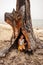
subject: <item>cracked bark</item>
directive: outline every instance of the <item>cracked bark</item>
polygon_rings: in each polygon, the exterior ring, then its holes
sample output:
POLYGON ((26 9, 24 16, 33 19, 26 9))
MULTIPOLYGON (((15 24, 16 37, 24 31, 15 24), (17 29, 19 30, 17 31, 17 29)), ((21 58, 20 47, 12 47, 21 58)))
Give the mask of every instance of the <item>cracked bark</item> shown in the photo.
POLYGON ((41 47, 41 41, 39 39, 36 39, 35 35, 34 36, 33 27, 32 28, 31 11, 30 11, 30 0, 17 0, 16 9, 17 11, 20 11, 22 15, 23 29, 25 29, 29 34, 28 37, 30 41, 31 47, 34 50, 37 46, 38 48, 43 48, 41 47), (38 46, 38 45, 40 45, 38 46), (40 47, 39 46, 40 46, 40 47))
POLYGON ((24 35, 26 40, 28 44, 28 48, 27 51, 30 47, 33 51, 34 50, 38 47, 38 48, 42 48, 43 46, 43 45, 40 44, 42 44, 40 40, 38 39, 36 39, 36 38, 33 31, 32 22, 31 17, 30 4, 30 0, 17 0, 17 1, 16 5, 17 3, 16 7, 16 11, 14 10, 13 9, 12 13, 5 13, 5 21, 12 26, 14 34, 14 36, 15 36, 15 27, 17 27, 18 32, 18 36, 16 37, 13 37, 14 39, 13 38, 11 42, 13 45, 15 42, 14 40, 16 40, 18 37, 20 33, 21 35, 20 31, 21 31, 23 35, 24 35), (22 14, 22 19, 21 17, 22 14), (21 19, 18 19, 19 18, 21 19), (13 43, 13 42, 14 42, 14 43, 13 43))

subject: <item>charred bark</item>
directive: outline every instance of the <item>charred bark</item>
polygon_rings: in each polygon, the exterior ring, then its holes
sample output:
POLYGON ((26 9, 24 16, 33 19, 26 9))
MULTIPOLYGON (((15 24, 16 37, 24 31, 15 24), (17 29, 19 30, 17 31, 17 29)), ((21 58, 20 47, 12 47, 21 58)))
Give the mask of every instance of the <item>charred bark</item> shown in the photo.
POLYGON ((35 50, 37 46, 39 49, 39 46, 42 48, 40 44, 41 44, 41 42, 38 38, 37 40, 36 38, 33 31, 32 22, 31 17, 30 4, 30 0, 17 0, 16 11, 14 10, 13 9, 12 13, 5 13, 5 21, 12 26, 14 34, 13 37, 14 38, 12 42, 15 42, 16 39, 19 39, 20 34, 22 33, 24 36, 28 44, 27 47, 28 47, 27 50, 30 49, 35 50), (17 36, 16 34, 17 32, 17 36))
POLYGON ((24 29, 29 33, 28 37, 30 41, 31 47, 33 50, 37 47, 39 48, 39 45, 42 49, 41 45, 41 41, 38 39, 36 39, 36 38, 33 31, 32 22, 31 17, 30 4, 30 0, 17 0, 16 10, 21 12, 22 16, 23 28, 24 29))

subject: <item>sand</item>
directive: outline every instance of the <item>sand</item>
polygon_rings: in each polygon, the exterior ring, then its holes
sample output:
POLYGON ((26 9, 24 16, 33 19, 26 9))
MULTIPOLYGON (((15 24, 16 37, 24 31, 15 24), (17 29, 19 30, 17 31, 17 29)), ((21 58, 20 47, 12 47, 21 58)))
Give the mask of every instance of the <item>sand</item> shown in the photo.
POLYGON ((13 33, 12 28, 10 25, 6 24, 0 24, 0 40, 4 41, 5 40, 10 40, 11 37, 13 33))
MULTIPOLYGON (((26 53, 22 52, 20 52, 16 49, 12 48, 8 53, 9 54, 5 54, 7 55, 3 58, 0 58, 0 65, 43 65, 43 49, 37 49, 34 53, 33 55, 30 55, 26 53)), ((12 35, 12 31, 13 33, 11 26, 10 26, 7 24, 0 24, 0 41, 5 41, 6 39, 6 41, 10 40, 10 39, 12 35)), ((39 39, 43 41, 43 29, 39 29, 38 27, 38 29, 34 28, 34 32, 35 36, 39 38, 39 39)), ((1 46, 1 45, 0 44, 0 46, 1 46)))

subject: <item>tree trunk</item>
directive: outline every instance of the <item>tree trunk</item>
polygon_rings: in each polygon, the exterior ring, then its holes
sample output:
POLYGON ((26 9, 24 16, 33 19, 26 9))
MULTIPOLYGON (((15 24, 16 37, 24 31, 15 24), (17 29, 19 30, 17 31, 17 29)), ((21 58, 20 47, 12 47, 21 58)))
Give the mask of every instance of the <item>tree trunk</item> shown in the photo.
POLYGON ((35 50, 38 46, 38 48, 42 48, 43 46, 43 45, 39 39, 36 39, 36 38, 33 31, 31 18, 30 9, 30 0, 17 0, 16 11, 14 10, 13 9, 12 13, 5 13, 5 20, 8 24, 12 26, 14 34, 13 37, 14 39, 11 43, 16 41, 13 41, 17 39, 19 40, 19 38, 21 35, 21 33, 24 35, 25 39, 28 44, 27 45, 27 50, 31 50, 29 49, 35 50), (42 44, 42 45, 41 46, 41 44, 42 44))
POLYGON ((23 28, 24 29, 29 33, 28 37, 30 41, 31 46, 31 50, 32 48, 34 50, 37 46, 37 45, 41 43, 39 39, 36 39, 36 38, 33 31, 31 18, 30 9, 30 0, 17 0, 16 10, 17 10, 18 12, 19 10, 22 15, 23 28))

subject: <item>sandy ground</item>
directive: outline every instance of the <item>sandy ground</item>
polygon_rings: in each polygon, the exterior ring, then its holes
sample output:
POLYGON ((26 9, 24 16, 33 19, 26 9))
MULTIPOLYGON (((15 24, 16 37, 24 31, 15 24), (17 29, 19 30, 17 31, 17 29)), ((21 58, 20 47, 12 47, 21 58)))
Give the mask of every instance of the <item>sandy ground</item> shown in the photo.
POLYGON ((10 25, 6 24, 0 24, 0 40, 4 41, 5 40, 10 40, 11 37, 13 32, 12 29, 12 27, 10 25))
MULTIPOLYGON (((2 58, 0 58, 0 65, 43 65, 43 49, 37 49, 34 53, 33 55, 30 55, 26 53, 22 52, 20 52, 16 49, 12 48, 9 52, 10 53, 6 54, 6 57, 2 58)), ((5 25, 1 24, 0 25, 0 41, 9 40, 10 40, 10 39, 12 35, 12 30, 11 26, 4 24, 5 25)), ((36 37, 40 37, 38 38, 43 41, 43 29, 34 29, 34 34, 35 32, 36 37)))
POLYGON ((34 32, 36 37, 37 37, 41 40, 43 40, 43 28, 34 28, 34 32))

